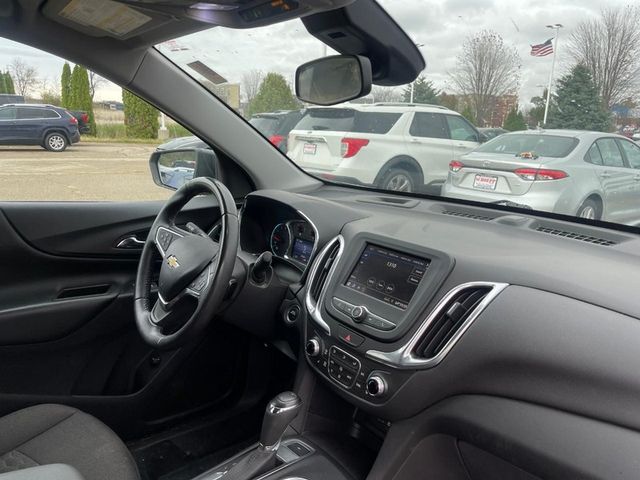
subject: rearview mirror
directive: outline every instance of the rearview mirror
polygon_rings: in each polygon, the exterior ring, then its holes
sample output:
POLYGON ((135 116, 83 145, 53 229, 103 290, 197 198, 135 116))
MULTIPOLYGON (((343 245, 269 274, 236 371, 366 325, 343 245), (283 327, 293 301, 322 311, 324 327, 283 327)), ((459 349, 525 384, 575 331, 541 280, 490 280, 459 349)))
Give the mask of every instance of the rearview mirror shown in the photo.
POLYGON ((365 96, 371 92, 372 84, 372 71, 371 64, 368 58, 356 55, 338 55, 321 58, 302 65, 296 70, 296 95, 302 101, 318 105, 326 106, 333 105, 365 96))
POLYGON ((196 177, 208 177, 217 178, 217 164, 218 160, 216 155, 212 150, 206 149, 179 149, 175 150, 160 150, 156 151, 151 155, 149 163, 153 179, 157 185, 174 190, 176 190, 187 182, 196 177))

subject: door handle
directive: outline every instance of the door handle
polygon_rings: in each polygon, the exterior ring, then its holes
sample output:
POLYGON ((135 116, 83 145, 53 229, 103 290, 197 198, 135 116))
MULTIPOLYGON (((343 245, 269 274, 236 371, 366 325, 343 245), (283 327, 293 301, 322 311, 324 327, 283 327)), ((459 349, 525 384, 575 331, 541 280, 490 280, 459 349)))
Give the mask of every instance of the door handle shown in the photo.
POLYGON ((124 238, 118 241, 115 248, 122 249, 140 249, 145 245, 145 241, 138 239, 135 235, 131 235, 124 238))
POLYGON ((636 181, 640 181, 640 174, 638 174, 634 176, 634 180, 636 181))
POLYGON ((610 178, 612 176, 611 173, 607 172, 602 172, 600 175, 601 178, 610 178))

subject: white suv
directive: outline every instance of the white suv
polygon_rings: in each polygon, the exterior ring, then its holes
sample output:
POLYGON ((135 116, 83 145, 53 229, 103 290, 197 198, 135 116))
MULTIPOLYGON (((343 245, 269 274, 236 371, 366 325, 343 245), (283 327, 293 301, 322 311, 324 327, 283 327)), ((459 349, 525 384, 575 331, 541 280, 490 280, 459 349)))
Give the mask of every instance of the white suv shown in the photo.
POLYGON ((437 194, 447 177, 450 163, 479 145, 483 135, 461 115, 444 107, 428 105, 379 103, 370 105, 350 104, 346 106, 326 108, 310 108, 289 135, 288 154, 291 159, 306 170, 329 179, 336 179, 348 183, 373 185, 380 189, 411 192, 420 191, 437 194))

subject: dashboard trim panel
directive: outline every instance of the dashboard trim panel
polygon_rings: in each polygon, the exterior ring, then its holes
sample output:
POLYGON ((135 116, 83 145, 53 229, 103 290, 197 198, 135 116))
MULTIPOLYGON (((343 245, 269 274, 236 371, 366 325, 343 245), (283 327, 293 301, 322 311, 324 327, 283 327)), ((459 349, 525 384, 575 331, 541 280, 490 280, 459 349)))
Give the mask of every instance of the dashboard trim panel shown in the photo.
POLYGON ((422 323, 418 329, 407 343, 399 349, 391 352, 383 352, 375 350, 369 350, 365 353, 367 358, 398 369, 431 369, 440 363, 485 309, 509 284, 492 282, 470 282, 459 285, 451 290, 445 295, 422 323), (437 355, 430 358, 419 358, 413 352, 425 333, 451 300, 465 289, 488 287, 492 289, 478 305, 437 355))

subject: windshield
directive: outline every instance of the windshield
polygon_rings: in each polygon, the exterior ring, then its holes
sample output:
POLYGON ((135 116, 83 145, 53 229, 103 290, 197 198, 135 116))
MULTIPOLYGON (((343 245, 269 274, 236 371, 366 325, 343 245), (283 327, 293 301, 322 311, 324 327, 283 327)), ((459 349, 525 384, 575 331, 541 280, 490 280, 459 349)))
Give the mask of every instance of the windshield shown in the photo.
POLYGON ((519 206, 552 213, 632 225, 640 225, 640 185, 637 181, 640 153, 640 88, 640 8, 622 0, 562 4, 555 2, 446 2, 442 0, 379 0, 381 4, 413 40, 429 67, 411 84, 388 87, 375 85, 369 95, 339 105, 323 108, 298 101, 292 87, 297 66, 336 53, 307 32, 299 20, 248 30, 238 30, 216 27, 157 45, 157 49, 246 119, 299 167, 319 179, 373 189, 428 194, 466 201, 519 206))

